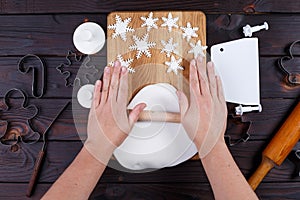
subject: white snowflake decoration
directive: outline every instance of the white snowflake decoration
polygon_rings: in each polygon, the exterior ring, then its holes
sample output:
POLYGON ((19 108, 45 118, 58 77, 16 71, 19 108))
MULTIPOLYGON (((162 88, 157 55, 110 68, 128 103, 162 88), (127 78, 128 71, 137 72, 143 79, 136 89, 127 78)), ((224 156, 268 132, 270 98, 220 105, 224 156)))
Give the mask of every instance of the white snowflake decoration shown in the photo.
POLYGON ((207 48, 207 46, 202 46, 201 44, 201 40, 198 40, 198 42, 196 44, 190 43, 191 48, 192 47, 188 52, 188 53, 192 53, 194 54, 194 58, 198 57, 199 55, 203 57, 205 57, 205 53, 204 52, 207 48))
POLYGON ((170 32, 172 31, 172 27, 178 28, 177 22, 179 19, 179 17, 175 17, 174 19, 171 13, 168 13, 168 18, 164 17, 162 17, 162 20, 165 22, 160 26, 165 27, 167 26, 168 27, 168 31, 170 32))
MULTIPOLYGON (((131 67, 130 66, 133 61, 133 60, 134 59, 130 58, 126 60, 123 60, 125 59, 121 56, 123 55, 119 55, 118 54, 117 59, 120 63, 122 67, 126 67, 128 69, 129 73, 135 73, 135 69, 131 67)), ((112 67, 114 67, 114 63, 112 60, 108 65, 112 67)))
POLYGON ((126 67, 130 73, 134 73, 135 71, 135 69, 130 66, 133 61, 133 60, 134 59, 130 58, 126 60, 123 60, 125 59, 121 56, 123 55, 119 55, 118 54, 117 59, 121 64, 122 67, 126 67))
POLYGON ((161 53, 166 52, 167 57, 170 57, 171 55, 171 53, 178 53, 178 50, 177 52, 176 48, 178 45, 178 43, 173 43, 173 38, 171 38, 167 41, 169 42, 167 42, 163 40, 161 40, 162 45, 164 46, 162 50, 161 49, 161 53))
POLYGON ((172 54, 171 59, 171 61, 169 62, 165 62, 166 65, 170 67, 168 68, 167 72, 170 73, 172 70, 176 75, 178 74, 178 70, 183 70, 184 68, 179 64, 183 61, 182 60, 181 58, 177 60, 176 60, 174 56, 172 54))
POLYGON ((148 57, 151 57, 151 53, 150 53, 149 49, 155 46, 157 44, 154 42, 150 42, 148 41, 149 37, 149 34, 147 33, 141 38, 140 38, 135 35, 134 34, 133 39, 135 43, 134 45, 130 45, 129 48, 131 50, 136 50, 138 51, 136 55, 137 60, 138 59, 141 58, 142 54, 144 54, 148 57))
POLYGON ((143 27, 147 26, 147 32, 148 32, 153 28, 157 29, 158 27, 156 23, 158 20, 158 18, 154 18, 153 20, 153 12, 150 12, 148 16, 148 18, 143 16, 140 18, 145 22, 140 26, 143 27))
POLYGON ((114 38, 114 39, 118 36, 120 36, 123 41, 126 41, 127 38, 126 35, 127 32, 134 32, 135 30, 127 25, 131 22, 131 18, 127 18, 123 21, 121 17, 118 15, 116 15, 116 23, 108 26, 108 29, 114 30, 116 31, 112 34, 112 38, 114 38))
POLYGON ((187 26, 186 27, 182 27, 180 28, 184 31, 183 36, 184 39, 186 37, 188 42, 190 41, 191 37, 198 37, 198 34, 195 32, 199 30, 199 28, 197 27, 192 27, 190 23, 191 22, 187 22, 187 26))

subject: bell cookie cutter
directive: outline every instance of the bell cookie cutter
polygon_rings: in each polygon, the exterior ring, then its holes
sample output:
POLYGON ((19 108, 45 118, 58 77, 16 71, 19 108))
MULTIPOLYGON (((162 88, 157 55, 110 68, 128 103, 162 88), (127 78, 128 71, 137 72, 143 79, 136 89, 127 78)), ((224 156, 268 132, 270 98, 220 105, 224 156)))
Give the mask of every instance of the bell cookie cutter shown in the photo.
POLYGON ((290 45, 289 50, 289 56, 284 56, 282 57, 278 60, 280 69, 286 74, 288 83, 292 85, 300 85, 300 74, 296 73, 292 73, 288 70, 287 69, 284 65, 284 61, 287 60, 293 60, 294 58, 292 50, 293 50, 294 46, 298 43, 300 44, 300 40, 297 40, 290 45))
POLYGON ((0 123, 0 144, 8 146, 13 146, 18 144, 19 141, 25 144, 32 144, 37 142, 40 138, 40 134, 32 129, 32 124, 31 126, 30 120, 34 118, 38 113, 38 108, 34 105, 28 105, 27 107, 27 102, 28 98, 25 92, 20 89, 13 88, 6 92, 3 103, 1 106, 5 108, 0 109, 0 114, 1 118, 0 123), (15 92, 20 93, 23 100, 20 106, 11 106, 8 100, 10 97, 10 95, 15 92), (29 110, 34 110, 32 111, 29 110))
POLYGON ((18 70, 20 73, 25 74, 29 73, 29 71, 32 71, 32 96, 35 98, 40 98, 44 95, 45 91, 46 83, 46 72, 44 63, 40 57, 36 55, 32 54, 27 54, 19 60, 18 65, 18 70), (31 57, 36 59, 36 60, 41 64, 36 66, 30 65, 27 67, 24 65, 27 59, 31 58, 31 57), (41 75, 41 89, 39 93, 38 91, 37 85, 38 86, 37 80, 38 82, 37 76, 39 71, 41 75), (39 67, 40 69, 37 68, 39 67))

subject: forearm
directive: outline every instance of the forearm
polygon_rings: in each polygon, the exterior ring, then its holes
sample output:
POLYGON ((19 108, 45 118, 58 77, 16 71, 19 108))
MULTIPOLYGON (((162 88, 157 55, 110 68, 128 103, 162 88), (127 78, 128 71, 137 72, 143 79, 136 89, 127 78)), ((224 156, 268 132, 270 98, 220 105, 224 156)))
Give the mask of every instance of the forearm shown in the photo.
POLYGON ((83 199, 87 199, 97 183, 103 172, 106 166, 93 157, 85 147, 83 147, 80 152, 72 163, 59 178, 52 186, 42 199, 71 199, 75 200, 78 199, 82 200, 83 199))
POLYGON ((231 199, 229 200, 238 199, 236 200, 245 199, 258 199, 256 195, 249 185, 241 172, 232 157, 225 143, 226 142, 220 142, 216 144, 216 145, 208 155, 201 160, 213 190, 216 199, 231 199))

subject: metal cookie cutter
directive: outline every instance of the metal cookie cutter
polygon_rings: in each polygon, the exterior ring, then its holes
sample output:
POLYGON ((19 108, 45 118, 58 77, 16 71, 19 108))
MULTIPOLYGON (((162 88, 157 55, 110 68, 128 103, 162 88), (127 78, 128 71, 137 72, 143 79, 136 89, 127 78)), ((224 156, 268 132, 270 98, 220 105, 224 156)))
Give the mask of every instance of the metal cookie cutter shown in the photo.
POLYGON ((40 98, 44 95, 46 83, 46 73, 45 66, 42 60, 39 56, 32 54, 27 54, 19 60, 18 65, 18 71, 24 74, 28 73, 31 69, 32 73, 32 96, 36 98, 40 98), (31 57, 37 59, 37 60, 40 64, 41 65, 34 66, 30 65, 26 68, 24 64, 25 64, 26 60, 30 58, 31 57), (38 83, 37 84, 38 79, 37 77, 39 72, 41 75, 41 89, 38 93, 38 87, 37 89, 38 83))
POLYGON ((95 77, 95 75, 98 71, 94 65, 88 65, 88 64, 91 60, 90 56, 88 54, 83 60, 83 56, 79 56, 70 50, 69 50, 67 55, 66 57, 67 63, 63 63, 56 67, 56 68, 60 73, 61 74, 65 76, 65 87, 81 86, 87 84, 91 82, 89 78, 90 77, 95 77), (68 68, 72 65, 72 61, 69 58, 73 56, 76 62, 78 62, 82 61, 81 66, 77 73, 77 75, 73 82, 71 79, 72 73, 68 68))
POLYGON ((70 80, 69 80, 71 76, 71 72, 68 70, 64 70, 63 67, 70 67, 72 65, 72 61, 69 58, 73 56, 76 62, 80 62, 81 61, 83 57, 82 55, 78 56, 77 54, 70 50, 68 50, 68 52, 66 56, 67 63, 63 63, 56 67, 56 68, 60 73, 61 74, 65 76, 65 87, 72 87, 74 86, 76 81, 80 81, 76 78, 72 84, 70 80))
POLYGON ((294 174, 293 172, 293 177, 300 177, 300 149, 296 150, 291 151, 289 155, 288 154, 288 158, 293 164, 294 162, 295 167, 294 174))
POLYGON ((233 115, 235 114, 229 114, 228 117, 230 116, 233 119, 240 118, 240 121, 245 124, 246 124, 247 128, 245 132, 243 132, 241 136, 237 140, 233 140, 231 136, 227 134, 224 135, 225 140, 227 145, 230 146, 234 146, 238 144, 243 142, 243 143, 247 142, 250 138, 250 134, 249 131, 251 127, 252 123, 253 122, 249 120, 245 120, 244 117, 238 116, 233 115))
POLYGON ((290 45, 289 52, 289 56, 285 56, 279 59, 279 65, 283 72, 287 75, 287 79, 290 84, 295 85, 299 85, 300 83, 300 74, 296 73, 292 73, 288 71, 286 67, 284 65, 284 61, 289 60, 293 60, 294 58, 293 53, 292 51, 295 45, 295 44, 299 43, 300 45, 300 40, 298 40, 294 42, 290 45))
POLYGON ((37 132, 33 131, 30 121, 33 118, 38 114, 38 108, 34 105, 27 105, 27 97, 26 93, 19 89, 13 88, 8 91, 5 95, 3 103, 1 106, 0 111, 1 120, 0 121, 0 144, 7 145, 12 147, 20 142, 27 144, 31 144, 36 143, 39 139, 41 135, 37 132), (17 92, 21 94, 23 101, 20 105, 11 105, 9 101, 10 96, 13 92, 17 92))

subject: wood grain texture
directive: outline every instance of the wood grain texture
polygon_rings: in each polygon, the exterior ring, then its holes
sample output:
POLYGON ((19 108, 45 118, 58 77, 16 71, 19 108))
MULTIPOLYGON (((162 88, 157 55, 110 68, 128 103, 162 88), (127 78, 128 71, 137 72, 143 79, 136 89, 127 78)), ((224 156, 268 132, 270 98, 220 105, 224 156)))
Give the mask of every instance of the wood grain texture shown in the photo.
MULTIPOLYGON (((182 183, 178 184, 174 183, 158 184, 159 183, 150 184, 144 183, 140 184, 129 184, 103 183, 100 181, 95 188, 89 199, 99 199, 104 200, 115 199, 124 200, 139 199, 178 200, 188 200, 192 199, 197 200, 210 200, 214 198, 209 184, 189 183, 182 183)), ((280 184, 274 183, 262 183, 256 192, 260 199, 264 200, 267 199, 278 199, 283 200, 298 199, 300 192, 300 188, 298 182, 290 183, 285 182, 280 184)), ((22 200, 26 199, 24 192, 27 188, 27 184, 21 183, 10 183, 6 184, 0 183, 0 192, 6 200, 22 200)), ((35 194, 29 199, 36 200, 40 199, 43 195, 51 186, 51 184, 38 184, 35 194)))
MULTIPOLYGON (((278 70, 277 59, 287 54, 287 46, 299 38, 300 16, 300 8, 299 1, 289 0, 284 1, 276 0, 250 0, 240 1, 232 0, 224 1, 220 0, 158 1, 133 1, 113 0, 109 1, 93 0, 38 1, 30 0, 0 0, 0 47, 0 98, 9 89, 13 87, 20 87, 30 93, 31 76, 16 73, 16 65, 19 58, 28 53, 34 53, 42 56, 47 65, 48 79, 47 91, 44 98, 30 101, 40 107, 40 113, 33 124, 37 130, 42 131, 50 124, 51 120, 59 110, 72 95, 72 88, 64 88, 64 79, 54 70, 57 65, 63 62, 68 49, 75 50, 72 41, 72 34, 76 27, 86 19, 96 22, 106 29, 106 16, 113 11, 154 11, 171 10, 178 11, 185 10, 196 11, 201 10, 207 14, 207 43, 209 47, 214 44, 244 37, 241 28, 247 24, 253 25, 262 24, 265 20, 270 24, 270 30, 258 32, 253 35, 259 37, 261 95, 263 108, 263 113, 248 113, 243 116, 243 121, 253 121, 250 131, 251 136, 250 141, 230 148, 235 160, 245 176, 249 178, 261 161, 261 153, 293 108, 300 93, 300 87, 287 86, 284 81, 284 75, 278 70)), ((93 193, 90 199, 213 199, 211 190, 202 167, 199 161, 188 161, 178 166, 144 174, 130 174, 107 168, 104 174, 93 193)), ((39 199, 75 157, 82 145, 73 121, 70 106, 60 117, 50 130, 49 135, 50 143, 48 152, 36 192, 32 199, 39 199)), ((13 152, 0 148, 0 199, 25 199, 25 195, 35 159, 41 147, 41 142, 30 146, 22 145, 22 151, 13 152)), ((300 199, 299 177, 293 178, 294 165, 289 160, 285 160, 282 165, 271 170, 256 192, 261 199, 300 199)), ((227 131, 232 137, 237 138, 247 129, 246 123, 242 123, 240 119, 229 117, 227 131)), ((299 62, 300 48, 295 48, 296 59, 287 64, 290 70, 298 71, 299 62)), ((98 55, 99 78, 106 61, 106 47, 98 55)), ((79 134, 85 130, 86 120, 82 120, 79 124, 79 134)), ((86 119, 88 113, 80 111, 78 115, 79 119, 86 119)), ((76 72, 80 64, 76 62, 70 71, 76 72)), ((231 111, 235 106, 229 105, 231 111)))
MULTIPOLYGON (((262 99, 263 112, 259 113, 246 113, 243 117, 244 124, 240 118, 233 118, 229 115, 226 133, 234 139, 238 139, 247 130, 248 126, 247 121, 252 121, 249 131, 251 140, 263 140, 270 139, 275 133, 291 111, 297 101, 294 99, 262 99)), ((86 129, 88 114, 88 109, 79 108, 73 108, 73 114, 72 112, 72 108, 70 105, 61 115, 51 128, 47 138, 50 140, 57 140, 68 141, 84 139, 86 138, 86 129), (76 121, 76 128, 74 125, 73 117, 76 121)), ((30 99, 29 104, 35 104, 39 109, 39 113, 36 118, 32 120, 34 130, 42 133, 50 123, 60 109, 64 106, 68 99, 44 99, 42 100, 30 99)), ((17 105, 20 100, 15 100, 13 104, 17 105)))
POLYGON ((300 5, 298 1, 286 0, 284 4, 279 0, 261 0, 257 1, 251 0, 240 1, 232 0, 225 1, 219 0, 205 0, 199 1, 195 0, 183 1, 163 1, 157 0, 135 1, 113 0, 109 1, 93 0, 69 0, 61 1, 57 0, 47 1, 21 0, 23 1, 15 0, 1 0, 1 14, 7 14, 24 13, 28 14, 43 13, 99 13, 108 13, 117 10, 129 11, 133 8, 136 10, 165 10, 166 8, 170 10, 202 10, 206 12, 221 13, 259 13, 263 12, 274 13, 285 13, 287 12, 292 13, 300 12, 300 5))
MULTIPOLYGON (((167 183, 171 182, 176 183, 207 183, 208 181, 204 171, 199 160, 195 161, 188 161, 174 167, 161 169, 150 173, 138 173, 134 174, 118 171, 110 168, 106 168, 105 172, 101 178, 101 183, 109 183, 113 182, 118 183, 138 183, 167 183)), ((12 152, 1 145, 0 150, 1 154, 0 159, 0 174, 1 172, 0 182, 7 182, 14 183, 19 182, 28 183, 34 166, 34 162, 42 144, 38 143, 33 145, 20 145, 21 149, 16 152, 12 152)), ((49 143, 48 149, 44 164, 42 168, 41 174, 39 179, 39 183, 45 183, 54 182, 72 161, 79 151, 82 146, 82 142, 56 142, 54 141, 49 143)), ((261 157, 261 153, 267 142, 257 141, 249 141, 249 142, 232 147, 230 149, 239 167, 247 178, 250 176, 260 162, 261 157)), ((263 182, 283 182, 287 181, 292 182, 299 182, 300 177, 292 179, 294 169, 294 165, 288 159, 279 167, 275 167, 266 177, 263 182)))
MULTIPOLYGON (((285 75, 280 70, 278 64, 278 57, 260 57, 260 82, 261 98, 265 99, 268 98, 298 98, 300 93, 300 86, 292 86, 287 84, 285 75)), ((25 75, 22 74, 17 71, 17 63, 20 57, 0 57, 0 97, 4 97, 4 94, 11 88, 17 87, 23 89, 31 97, 31 82, 32 77, 30 73, 25 75)), ((72 98, 72 87, 65 87, 65 75, 61 75, 55 68, 62 63, 66 62, 65 57, 57 57, 41 56, 47 68, 47 82, 46 91, 44 97, 47 98, 72 98)), ((89 80, 92 84, 95 79, 102 77, 104 67, 106 66, 106 57, 95 55, 91 57, 91 62, 87 65, 94 65, 98 71, 95 75, 89 77, 89 80)), ((71 58, 73 65, 64 69, 69 70, 72 74, 70 81, 75 79, 82 62, 74 62, 74 58, 71 58)), ((300 59, 297 57, 294 63, 291 62, 287 62, 287 68, 292 72, 299 72, 297 67, 300 63, 300 59)), ((83 77, 83 73, 81 73, 77 76, 82 79, 83 83, 87 83, 87 80, 83 77)), ((78 88, 75 88, 74 95, 75 95, 78 88)))
MULTIPOLYGON (((68 49, 75 49, 72 43, 72 34, 76 27, 83 22, 86 18, 99 24, 106 30, 106 14, 55 14, 53 15, 0 15, 1 22, 0 27, 0 46, 5 47, 0 49, 0 56, 11 55, 23 56, 28 53, 35 53, 41 55, 56 55, 64 56, 68 49)), ((272 55, 275 56, 286 55, 287 46, 294 41, 299 39, 300 23, 298 14, 283 14, 281 15, 271 14, 266 17, 265 15, 253 15, 225 14, 221 15, 213 14, 207 14, 207 44, 209 47, 215 44, 244 37, 241 28, 247 24, 254 25, 261 24, 267 20, 271 28, 267 31, 263 31, 253 34, 259 38, 259 50, 260 56, 272 55)), ((295 50, 295 55, 300 55, 300 48, 295 50)), ((106 55, 105 48, 99 55, 106 55)))
POLYGON ((191 49, 190 43, 196 44, 199 39, 202 45, 206 47, 206 18, 203 12, 157 12, 153 12, 153 18, 157 18, 157 29, 153 28, 147 32, 147 27, 141 27, 144 22, 140 19, 144 17, 148 18, 149 12, 115 12, 108 14, 107 21, 108 26, 116 23, 116 15, 120 16, 123 21, 127 18, 132 19, 128 26, 136 30, 132 33, 128 32, 126 41, 123 41, 120 36, 113 38, 115 30, 107 29, 107 57, 108 64, 116 60, 118 55, 121 55, 125 60, 130 59, 134 59, 131 66, 136 72, 129 75, 128 88, 128 97, 130 101, 139 90, 147 85, 159 83, 168 83, 172 85, 177 89, 184 91, 188 96, 189 92, 189 64, 194 55, 187 52, 191 49), (182 71, 178 69, 178 76, 172 71, 169 73, 166 72, 168 68, 165 64, 165 62, 170 62, 171 58, 166 56, 166 55, 162 50, 164 47, 161 42, 162 40, 167 43, 171 37, 173 39, 172 43, 177 43, 176 53, 170 53, 170 56, 174 56, 176 60, 181 59, 180 65, 185 69, 182 71), (154 47, 149 48, 150 57, 141 52, 141 57, 138 57, 138 50, 130 50, 128 46, 136 44, 133 37, 138 37, 140 41, 147 33, 149 43, 155 43, 154 47), (168 27, 163 27, 161 26, 164 22, 161 17, 168 17, 168 13, 172 14, 173 18, 177 17, 179 18, 177 22, 178 28, 173 28, 171 32, 168 31, 168 27), (197 26, 198 30, 194 32, 199 36, 193 37, 188 41, 182 35, 184 32, 179 28, 187 26, 189 22, 192 28, 197 26))

